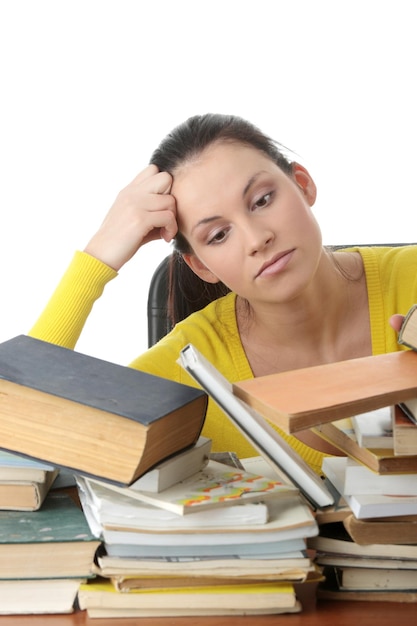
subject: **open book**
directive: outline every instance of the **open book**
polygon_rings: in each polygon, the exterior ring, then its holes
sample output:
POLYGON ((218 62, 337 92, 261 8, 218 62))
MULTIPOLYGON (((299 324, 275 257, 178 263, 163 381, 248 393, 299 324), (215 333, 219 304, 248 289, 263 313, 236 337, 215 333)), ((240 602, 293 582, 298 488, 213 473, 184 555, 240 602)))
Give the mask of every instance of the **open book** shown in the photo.
POLYGON ((265 419, 258 413, 233 394, 232 385, 191 343, 181 350, 179 362, 182 366, 201 386, 213 399, 232 421, 239 430, 271 466, 295 485, 314 508, 321 508, 334 504, 334 499, 322 480, 265 419))

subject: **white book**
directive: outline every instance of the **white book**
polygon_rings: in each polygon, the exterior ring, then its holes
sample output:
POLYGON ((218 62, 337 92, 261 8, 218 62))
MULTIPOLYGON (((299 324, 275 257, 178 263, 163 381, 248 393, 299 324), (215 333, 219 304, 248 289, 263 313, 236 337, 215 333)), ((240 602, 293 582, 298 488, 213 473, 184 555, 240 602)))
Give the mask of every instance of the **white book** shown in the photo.
POLYGON ((79 491, 80 499, 84 508, 88 506, 98 523, 103 527, 113 527, 149 530, 158 530, 158 532, 171 532, 176 529, 196 529, 225 527, 229 526, 234 527, 238 524, 255 525, 267 523, 269 515, 267 503, 245 503, 219 509, 206 510, 183 516, 169 510, 151 505, 123 493, 119 493, 108 487, 107 483, 94 482, 78 475, 77 480, 79 491))
POLYGON ((4 450, 0 450, 0 481, 37 481, 39 482, 44 481, 48 472, 55 472, 55 467, 49 464, 27 457, 13 453, 4 450))
POLYGON ((181 350, 179 362, 182 366, 201 386, 214 400, 231 420, 239 430, 263 457, 267 460, 280 476, 284 475, 289 481, 294 484, 315 508, 322 508, 334 504, 334 498, 321 479, 302 458, 279 434, 262 416, 233 394, 232 385, 193 345, 189 344, 181 350))
MULTIPOLYGON (((224 544, 179 545, 167 546, 161 545, 109 543, 105 545, 106 554, 111 557, 124 558, 189 558, 218 557, 277 558, 287 552, 297 550, 306 550, 306 541, 304 537, 298 537, 294 539, 282 541, 269 541, 262 543, 224 544)), ((86 516, 89 523, 88 514, 86 516)))
MULTIPOLYGON (((206 466, 198 472, 180 482, 161 492, 157 493, 142 491, 128 487, 121 487, 112 483, 106 483, 108 489, 136 500, 171 511, 180 515, 194 514, 200 511, 229 507, 249 502, 262 502, 278 498, 288 492, 294 491, 294 487, 279 481, 278 477, 274 480, 258 474, 247 472, 210 459, 206 466)), ((87 481, 105 484, 90 477, 87 481)))
MULTIPOLYGON (((169 547, 182 546, 204 546, 208 547, 223 546, 223 550, 233 550, 235 545, 250 544, 254 545, 263 543, 284 542, 295 539, 304 539, 318 534, 318 526, 309 506, 294 491, 284 494, 279 498, 270 502, 269 507, 269 521, 264 524, 256 525, 236 524, 232 527, 224 527, 220 525, 216 527, 188 528, 176 528, 171 531, 167 530, 163 532, 158 529, 141 528, 115 529, 104 527, 91 508, 81 499, 85 516, 93 534, 103 540, 107 549, 110 544, 125 545, 169 547)), ((292 549, 288 544, 287 551, 292 549)))
POLYGON ((361 447, 372 448, 393 448, 392 412, 392 406, 387 406, 360 414, 356 415, 351 418, 356 437, 358 442, 361 447))
POLYGON ((327 477, 338 491, 344 498, 347 504, 358 519, 365 519, 404 515, 417 515, 417 496, 402 496, 375 494, 363 494, 347 495, 343 493, 343 489, 345 481, 346 457, 332 457, 340 462, 333 463, 332 468, 327 468, 327 477))
POLYGON ((129 486, 130 489, 139 490, 158 493, 170 487, 197 472, 207 464, 210 455, 212 440, 202 436, 201 435, 195 445, 188 449, 162 462, 155 467, 144 474, 136 481, 129 486))
POLYGON ((337 481, 337 474, 339 473, 344 475, 342 495, 375 495, 417 496, 417 474, 392 474, 384 475, 375 473, 367 467, 348 457, 324 457, 322 467, 324 473, 332 482, 337 481))
POLYGON ((250 573, 266 572, 269 568, 272 572, 285 567, 307 567, 311 564, 311 560, 304 551, 287 552, 277 555, 266 555, 261 558, 247 556, 247 557, 235 555, 224 557, 164 557, 151 559, 147 558, 120 558, 98 553, 97 560, 100 575, 107 577, 122 575, 128 576, 173 575, 184 575, 184 571, 189 575, 219 575, 223 577, 233 575, 237 572, 248 577, 250 573))

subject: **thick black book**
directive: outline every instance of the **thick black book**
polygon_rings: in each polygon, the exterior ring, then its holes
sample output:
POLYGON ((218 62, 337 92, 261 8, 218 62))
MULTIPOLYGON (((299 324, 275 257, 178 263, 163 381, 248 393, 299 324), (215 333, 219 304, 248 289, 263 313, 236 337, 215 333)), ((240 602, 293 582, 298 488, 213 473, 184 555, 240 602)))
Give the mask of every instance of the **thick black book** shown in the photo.
POLYGON ((65 467, 75 472, 126 485, 130 484, 159 462, 195 444, 203 426, 207 405, 207 394, 199 389, 106 361, 24 335, 21 335, 0 344, 0 447, 23 455, 42 460, 59 467, 65 467))

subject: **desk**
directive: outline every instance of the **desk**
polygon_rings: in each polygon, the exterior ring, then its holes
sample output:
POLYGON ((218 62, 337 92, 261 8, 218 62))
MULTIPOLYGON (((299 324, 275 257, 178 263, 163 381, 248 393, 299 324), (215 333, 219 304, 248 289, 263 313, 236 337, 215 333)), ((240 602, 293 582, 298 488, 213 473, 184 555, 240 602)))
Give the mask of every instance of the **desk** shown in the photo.
POLYGON ((89 619, 85 611, 66 615, 0 616, 0 626, 177 626, 357 626, 392 626, 399 623, 403 626, 412 626, 416 623, 417 609, 416 604, 407 603, 357 602, 321 601, 315 607, 297 614, 238 617, 205 617, 151 618, 89 619))

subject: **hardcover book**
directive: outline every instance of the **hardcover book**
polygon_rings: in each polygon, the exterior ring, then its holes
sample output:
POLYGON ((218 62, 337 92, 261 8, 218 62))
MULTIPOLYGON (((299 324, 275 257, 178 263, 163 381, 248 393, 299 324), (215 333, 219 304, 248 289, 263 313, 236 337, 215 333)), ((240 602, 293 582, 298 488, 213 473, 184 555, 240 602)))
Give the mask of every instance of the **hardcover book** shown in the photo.
POLYGON ((417 473, 417 455, 395 455, 393 448, 366 448, 359 445, 357 441, 350 418, 335 421, 319 425, 313 430, 318 434, 341 450, 342 452, 361 463, 362 463, 375 472, 379 474, 417 473))
POLYGON ((388 406, 417 397, 417 352, 407 350, 380 355, 358 358, 258 377, 238 382, 233 385, 233 391, 241 399, 258 411, 265 417, 288 433, 292 433, 328 422, 332 422, 358 414, 388 406))
POLYGON ((101 541, 92 534, 82 511, 67 494, 50 492, 40 510, 34 512, 0 511, 0 579, 67 578, 71 577, 84 578, 91 576, 95 553, 101 541))
POLYGON ((159 462, 195 444, 203 427, 208 396, 201 390, 86 355, 49 343, 22 335, 0 344, 0 440, 2 448, 80 473, 123 484, 130 484, 159 462))

